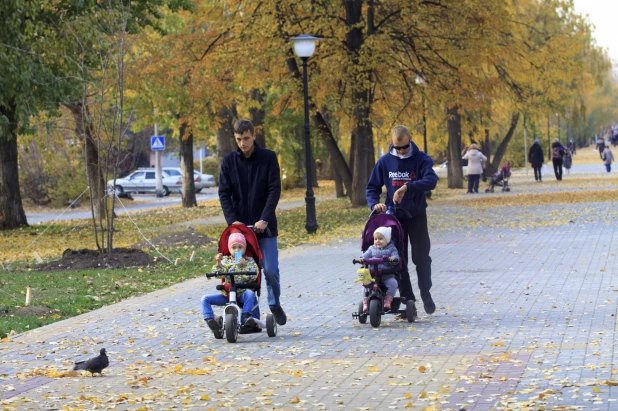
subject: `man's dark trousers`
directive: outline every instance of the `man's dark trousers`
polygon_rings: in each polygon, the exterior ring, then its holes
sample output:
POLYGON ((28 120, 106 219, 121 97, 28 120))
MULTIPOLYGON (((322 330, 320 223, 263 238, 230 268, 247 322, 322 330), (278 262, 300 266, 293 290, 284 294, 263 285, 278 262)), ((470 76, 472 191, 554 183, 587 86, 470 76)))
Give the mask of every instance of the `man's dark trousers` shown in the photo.
POLYGON ((562 168, 563 164, 563 159, 561 158, 554 158, 552 159, 554 170, 554 172, 557 180, 562 180, 562 176, 563 172, 562 168))
POLYGON ((428 294, 432 286, 431 273, 430 242, 427 224, 427 214, 424 212, 410 218, 400 219, 400 223, 403 229, 404 233, 403 262, 404 270, 401 275, 400 290, 400 295, 404 297, 406 301, 411 299, 416 301, 412 288, 408 264, 409 260, 408 247, 410 244, 412 248, 412 261, 416 267, 418 282, 418 286, 422 297, 428 294))

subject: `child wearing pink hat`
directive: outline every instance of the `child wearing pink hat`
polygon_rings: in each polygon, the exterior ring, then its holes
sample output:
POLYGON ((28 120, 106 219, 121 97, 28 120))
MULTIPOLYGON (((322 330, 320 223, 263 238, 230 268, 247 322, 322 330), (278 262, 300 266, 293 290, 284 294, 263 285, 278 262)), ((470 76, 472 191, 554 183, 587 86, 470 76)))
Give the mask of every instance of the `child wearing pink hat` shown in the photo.
MULTIPOLYGON (((252 283, 257 281, 258 269, 257 265, 251 257, 245 256, 247 243, 243 233, 231 233, 228 239, 228 248, 232 256, 225 256, 220 253, 215 256, 216 262, 211 271, 229 272, 231 273, 241 271, 255 271, 256 275, 242 275, 235 277, 235 283, 252 283), (238 251, 243 256, 236 262, 235 256, 238 251)), ((202 296, 201 303, 204 319, 211 330, 216 331, 220 331, 223 327, 221 316, 219 321, 215 320, 212 306, 225 306, 228 302, 227 292, 224 289, 219 293, 210 294, 202 296)), ((251 316, 251 312, 254 308, 256 304, 255 293, 251 290, 240 288, 237 291, 237 301, 243 305, 241 319, 242 330, 261 330, 255 326, 256 324, 251 316)), ((227 282, 227 277, 221 277, 227 282)))

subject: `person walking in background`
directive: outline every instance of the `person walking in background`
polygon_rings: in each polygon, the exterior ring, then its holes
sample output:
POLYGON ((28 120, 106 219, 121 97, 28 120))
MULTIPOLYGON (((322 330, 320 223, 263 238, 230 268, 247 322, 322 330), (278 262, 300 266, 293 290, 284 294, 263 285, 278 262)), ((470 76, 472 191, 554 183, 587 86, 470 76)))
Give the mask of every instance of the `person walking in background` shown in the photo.
POLYGON ((606 170, 609 174, 611 171, 611 165, 614 160, 614 157, 612 152, 609 146, 610 145, 606 146, 602 154, 602 158, 604 162, 605 168, 606 166, 606 170))
POLYGON ((564 169, 566 170, 567 175, 571 174, 570 173, 570 169, 572 165, 572 152, 570 148, 566 148, 564 157, 563 158, 564 169))
POLYGON ((487 157, 480 152, 477 145, 473 143, 468 147, 464 148, 462 155, 462 160, 468 160, 468 166, 467 170, 468 180, 468 189, 467 193, 478 193, 478 191, 480 176, 483 171, 483 165, 482 163, 487 161, 487 157))
POLYGON ((552 160, 554 168, 554 172, 557 180, 560 181, 562 180, 563 170, 563 158, 566 152, 565 148, 560 142, 558 138, 555 138, 552 147, 552 160))
POLYGON ((599 153, 601 159, 603 159, 603 152, 605 148, 605 142, 603 137, 599 137, 597 140, 596 147, 599 153))
POLYGON ((528 158, 531 165, 534 170, 535 181, 542 182, 542 176, 541 169, 543 165, 544 159, 543 149, 540 144, 538 139, 535 139, 533 145, 529 148, 528 158))

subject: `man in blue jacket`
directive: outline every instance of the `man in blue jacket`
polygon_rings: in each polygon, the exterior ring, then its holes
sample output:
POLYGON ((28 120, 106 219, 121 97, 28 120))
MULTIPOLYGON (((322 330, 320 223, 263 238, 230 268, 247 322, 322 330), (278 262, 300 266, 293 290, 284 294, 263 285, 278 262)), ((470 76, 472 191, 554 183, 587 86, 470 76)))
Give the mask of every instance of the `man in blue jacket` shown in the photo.
POLYGON ((262 266, 267 285, 269 307, 274 315, 277 324, 282 325, 286 323, 287 317, 280 304, 280 282, 278 262, 277 221, 275 212, 280 196, 281 189, 280 170, 276 154, 273 151, 257 146, 254 126, 251 121, 240 119, 234 125, 234 134, 238 149, 224 157, 221 163, 218 194, 223 212, 228 225, 241 223, 247 225, 253 225, 256 229, 260 249, 263 255, 262 266), (271 236, 265 235, 268 227, 271 236))
POLYGON ((418 148, 411 140, 411 134, 406 126, 395 126, 391 133, 391 145, 388 153, 382 156, 378 161, 373 170, 366 189, 366 196, 369 207, 376 212, 386 212, 388 206, 398 206, 406 211, 399 210, 395 213, 400 222, 404 232, 404 246, 402 252, 404 260, 404 272, 401 277, 400 294, 406 300, 415 300, 411 284, 408 266, 408 242, 412 248, 412 260, 416 267, 419 288, 425 311, 429 314, 435 313, 435 304, 429 291, 432 285, 431 276, 430 240, 428 232, 426 209, 426 192, 433 190, 436 186, 438 178, 432 167, 434 163, 432 159, 418 148), (387 191, 385 204, 379 202, 382 191, 382 186, 386 186, 387 191))

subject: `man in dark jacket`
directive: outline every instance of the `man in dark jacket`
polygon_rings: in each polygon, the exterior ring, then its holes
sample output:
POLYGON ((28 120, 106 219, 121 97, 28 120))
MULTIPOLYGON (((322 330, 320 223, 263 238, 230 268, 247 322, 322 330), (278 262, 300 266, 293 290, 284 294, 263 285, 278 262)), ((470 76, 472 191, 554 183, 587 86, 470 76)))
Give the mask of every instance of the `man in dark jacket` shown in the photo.
POLYGON ((542 180, 541 168, 542 168, 544 160, 543 150, 540 144, 538 139, 535 139, 533 144, 529 150, 528 158, 531 165, 534 170, 535 180, 541 182, 542 180))
MULTIPOLYGON (((219 199, 228 225, 241 223, 254 226, 257 234, 260 249, 263 255, 262 266, 267 285, 269 307, 274 315, 277 324, 282 325, 286 323, 287 317, 280 304, 280 283, 278 262, 277 221, 275 212, 280 196, 281 189, 280 170, 276 154, 272 151, 259 147, 255 141, 256 137, 254 127, 251 121, 240 119, 234 125, 234 134, 238 149, 224 157, 221 163, 219 183, 219 199)), ((259 318, 259 310, 256 317, 259 318)))
POLYGON ((408 266, 408 242, 412 248, 412 260, 416 267, 419 288, 425 311, 429 314, 435 313, 435 304, 429 291, 432 285, 431 276, 430 240, 428 232, 426 209, 426 192, 435 189, 438 178, 432 167, 434 163, 430 156, 419 150, 411 140, 411 134, 406 126, 395 126, 391 133, 391 145, 388 153, 380 158, 374 168, 366 188, 366 196, 369 207, 376 212, 386 212, 388 206, 402 207, 406 211, 396 210, 396 216, 400 222, 404 231, 404 246, 402 252, 405 270, 401 277, 400 294, 406 300, 415 300, 411 284, 408 266), (386 186, 387 191, 385 204, 380 204, 380 196, 382 192, 382 186, 386 186))

